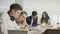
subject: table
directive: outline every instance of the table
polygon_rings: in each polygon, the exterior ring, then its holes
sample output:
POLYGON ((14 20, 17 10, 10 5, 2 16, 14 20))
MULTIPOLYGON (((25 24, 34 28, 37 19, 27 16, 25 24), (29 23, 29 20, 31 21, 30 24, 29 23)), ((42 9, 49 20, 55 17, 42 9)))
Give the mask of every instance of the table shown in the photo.
POLYGON ((22 29, 20 30, 8 30, 8 34, 42 34, 40 32, 32 31, 27 30, 25 29, 26 30, 22 29))
POLYGON ((60 34, 60 29, 56 28, 49 28, 42 34, 60 34))

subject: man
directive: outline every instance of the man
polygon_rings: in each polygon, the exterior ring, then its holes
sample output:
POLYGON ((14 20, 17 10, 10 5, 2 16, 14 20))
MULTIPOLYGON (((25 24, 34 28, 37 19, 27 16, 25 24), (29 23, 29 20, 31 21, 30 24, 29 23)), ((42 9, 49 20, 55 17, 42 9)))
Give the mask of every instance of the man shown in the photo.
POLYGON ((33 11, 31 16, 28 16, 26 19, 26 21, 30 28, 32 26, 33 27, 37 26, 38 17, 37 16, 37 12, 35 11, 33 11))
POLYGON ((15 3, 11 5, 9 11, 8 12, 4 12, 1 17, 2 21, 2 25, 1 26, 2 33, 7 34, 8 34, 8 30, 16 30, 21 28, 19 27, 18 26, 15 21, 16 17, 17 19, 19 15, 22 10, 22 7, 18 4, 15 3))

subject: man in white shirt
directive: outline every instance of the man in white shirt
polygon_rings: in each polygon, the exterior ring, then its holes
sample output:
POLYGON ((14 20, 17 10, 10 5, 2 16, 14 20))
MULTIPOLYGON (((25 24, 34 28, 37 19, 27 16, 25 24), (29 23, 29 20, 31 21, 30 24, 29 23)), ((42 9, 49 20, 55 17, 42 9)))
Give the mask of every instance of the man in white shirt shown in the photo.
POLYGON ((10 10, 9 11, 4 13, 3 15, 2 13, 2 19, 1 17, 2 21, 2 31, 4 34, 8 34, 8 30, 13 30, 20 29, 20 27, 16 24, 15 19, 18 18, 18 17, 22 10, 22 7, 18 4, 13 4, 10 6, 10 10))

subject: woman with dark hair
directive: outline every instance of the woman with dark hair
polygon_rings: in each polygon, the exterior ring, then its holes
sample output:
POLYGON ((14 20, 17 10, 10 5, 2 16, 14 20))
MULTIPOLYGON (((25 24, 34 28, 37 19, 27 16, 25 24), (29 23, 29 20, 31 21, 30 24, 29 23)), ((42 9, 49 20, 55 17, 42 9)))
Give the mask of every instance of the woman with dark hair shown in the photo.
POLYGON ((42 17, 40 21, 41 26, 46 27, 51 24, 50 22, 50 18, 47 13, 47 12, 44 11, 42 14, 42 17))
POLYGON ((20 13, 21 13, 22 9, 22 7, 18 4, 14 3, 16 4, 12 4, 10 7, 10 10, 7 12, 6 12, 3 14, 1 20, 2 18, 2 32, 5 34, 9 33, 8 32, 8 30, 13 30, 20 29, 20 26, 19 28, 15 21, 16 18, 18 18, 20 13))

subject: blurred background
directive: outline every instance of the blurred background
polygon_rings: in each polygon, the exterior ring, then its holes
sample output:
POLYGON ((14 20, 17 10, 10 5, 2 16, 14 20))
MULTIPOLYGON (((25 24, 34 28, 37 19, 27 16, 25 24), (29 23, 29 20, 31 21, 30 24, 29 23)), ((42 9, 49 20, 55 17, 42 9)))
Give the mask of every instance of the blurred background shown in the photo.
MULTIPOLYGON (((22 6, 23 10, 27 12, 29 17, 29 14, 30 16, 32 11, 37 11, 38 13, 39 20, 41 18, 43 10, 44 11, 46 11, 50 17, 51 19, 52 25, 55 27, 57 27, 57 23, 60 23, 60 0, 0 0, 0 24, 1 22, 1 16, 3 13, 8 11, 11 4, 16 3, 20 4, 22 6)), ((60 26, 60 25, 59 24, 59 26, 60 26)))

